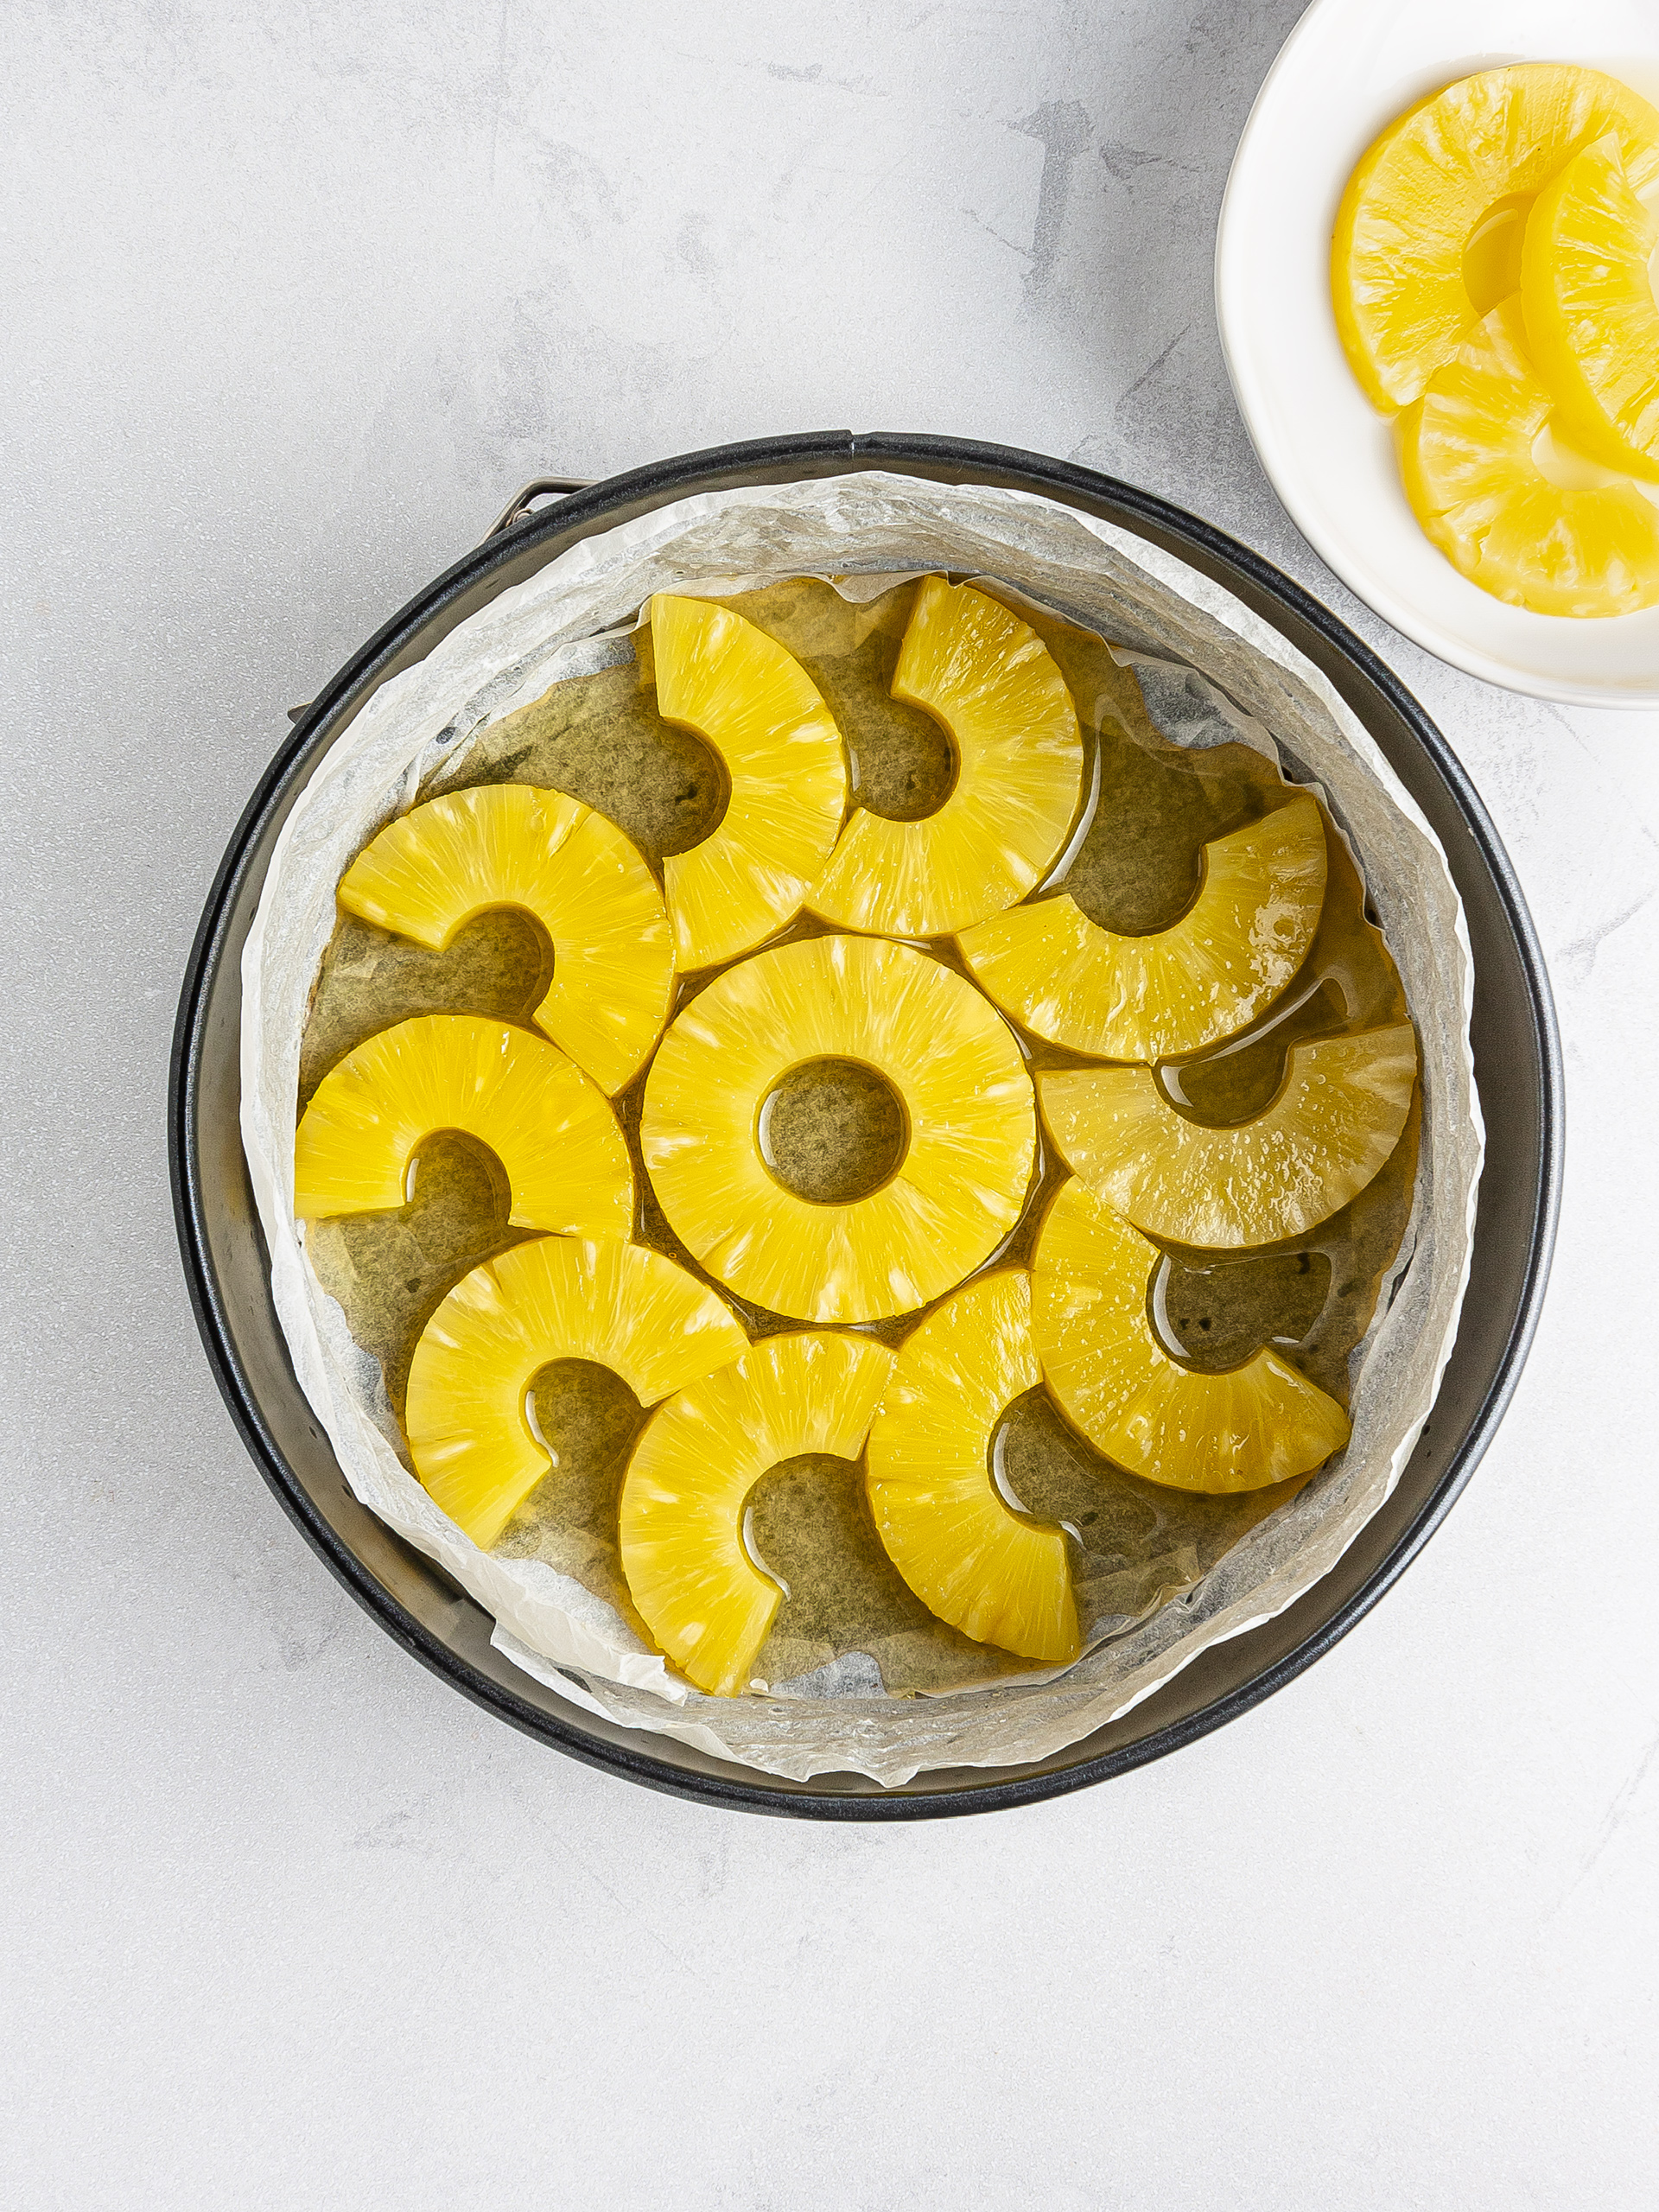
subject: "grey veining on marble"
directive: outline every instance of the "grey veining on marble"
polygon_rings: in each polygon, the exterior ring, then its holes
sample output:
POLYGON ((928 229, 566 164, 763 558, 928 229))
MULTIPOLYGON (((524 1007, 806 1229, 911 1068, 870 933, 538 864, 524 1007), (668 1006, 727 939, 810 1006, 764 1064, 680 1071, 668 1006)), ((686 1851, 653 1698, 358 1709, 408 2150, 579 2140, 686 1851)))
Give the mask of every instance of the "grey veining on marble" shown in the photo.
POLYGON ((1211 306, 1210 247, 1232 145, 1298 0, 1029 0, 1016 5, 378 0, 335 10, 226 0, 15 0, 0 20, 9 157, 4 224, 4 910, 14 983, 0 1048, 6 1828, 3 2120, 9 2200, 32 2208, 588 2204, 862 2212, 907 2205, 1491 2210, 1651 2203, 1659 1773, 1659 1460, 1647 1387, 1654 1315, 1659 715, 1556 711, 1457 676, 1394 636, 1320 569, 1263 482, 1227 390, 1211 306), (404 1657, 351 1605, 280 1515, 243 1455, 195 1342, 168 1209, 162 1103, 177 980, 218 854, 298 701, 540 470, 592 475, 728 438, 832 425, 949 431, 1078 457, 1189 505, 1300 577, 1372 641, 1439 720, 1484 791, 1527 887, 1559 991, 1573 1107, 1567 1205, 1552 1300, 1512 1414, 1464 1501, 1396 1592, 1313 1673, 1240 1725, 1107 1789, 991 1821, 843 1832, 717 1816, 589 1774, 491 1723, 404 1657))

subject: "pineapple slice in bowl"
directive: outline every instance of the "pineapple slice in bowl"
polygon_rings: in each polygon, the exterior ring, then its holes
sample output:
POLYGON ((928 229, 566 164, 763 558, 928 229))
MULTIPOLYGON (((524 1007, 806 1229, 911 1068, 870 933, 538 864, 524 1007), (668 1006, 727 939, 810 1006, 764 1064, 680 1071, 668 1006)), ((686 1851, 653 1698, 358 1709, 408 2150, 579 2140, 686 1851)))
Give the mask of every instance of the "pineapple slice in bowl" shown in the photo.
POLYGON ((433 1499, 481 1549, 493 1545, 529 1491, 550 1472, 549 1454, 531 1429, 525 1403, 537 1370, 556 1360, 588 1360, 616 1372, 644 1406, 652 1406, 744 1353, 747 1339, 720 1296, 657 1252, 618 1241, 553 1236, 516 1246, 469 1273, 439 1305, 416 1345, 408 1379, 405 1429, 416 1473, 433 1499))
POLYGON ((1400 459, 1407 497, 1425 531, 1469 581, 1508 603, 1551 615, 1609 619, 1659 603, 1659 508, 1630 482, 1590 461, 1547 471, 1536 450, 1555 413, 1555 397, 1532 366, 1520 297, 1513 295, 1484 319, 1451 363, 1433 375, 1421 400, 1399 419, 1400 459))
POLYGON ((1632 189, 1613 133, 1572 159, 1539 196, 1527 223, 1520 281, 1529 348, 1575 441, 1605 465, 1649 477, 1659 476, 1659 308, 1649 274, 1659 223, 1632 189))
POLYGON ((740 1297, 771 1312, 818 1322, 864 1322, 912 1311, 951 1287, 986 1261, 1017 1224, 1036 1160, 1035 1102, 1020 1050, 1001 1016, 958 975, 918 950, 874 937, 833 936, 799 941, 761 952, 717 977, 672 1022, 646 1077, 639 1143, 653 1189, 671 1227, 697 1261, 740 1297), (764 1109, 785 1078, 806 1067, 846 1065, 874 1071, 897 1094, 905 1122, 904 1151, 880 1186, 841 1203, 822 1202, 788 1186, 768 1163, 764 1109))
POLYGON ((1033 1265, 1033 1332, 1045 1380, 1064 1412, 1084 1435, 1121 1465, 1150 1481, 1187 1491, 1230 1492, 1259 1489, 1312 1471, 1346 1442, 1350 1427, 1344 1408, 1272 1351, 1262 1350, 1237 1369, 1217 1374, 1195 1372, 1166 1352, 1154 1333, 1147 1310, 1149 1282, 1160 1258, 1158 1249, 1077 1179, 1063 1185, 1043 1223, 1033 1265))
POLYGON ((512 1188, 511 1226, 588 1236, 629 1237, 634 1219, 633 1168, 615 1114, 601 1091, 559 1049, 528 1031, 474 1015, 434 1015, 414 1018, 371 1037, 324 1076, 302 1118, 295 1141, 295 1212, 299 1219, 392 1211, 406 1203, 408 1167, 425 1140, 440 1130, 458 1130, 487 1146, 501 1163, 512 1188))
POLYGON ((849 796, 845 751, 838 728, 806 671, 782 645, 734 611, 709 601, 658 593, 650 602, 650 621, 658 712, 664 720, 691 729, 715 751, 729 784, 728 803, 718 826, 703 842, 664 861, 667 901, 679 968, 690 970, 730 960, 749 950, 794 919, 841 830, 849 796))
POLYGON ((1266 1109, 1243 1123, 1212 1127, 1187 1117, 1166 1101, 1147 1067, 1056 1071, 1038 1077, 1038 1090, 1045 1122, 1065 1164, 1106 1204, 1145 1233, 1186 1246, 1217 1249, 1254 1247, 1301 1235, 1347 1205, 1380 1173, 1401 1138, 1410 1111, 1418 1067, 1414 1034, 1408 1022, 1358 1034, 1300 1042, 1290 1047, 1283 1084, 1266 1109))
POLYGON ((1067 893, 1019 907, 961 934, 960 949, 975 978, 995 1001, 1035 1035, 1074 1050, 1122 1061, 1149 1061, 1197 1051, 1246 1027, 1287 987, 1309 950, 1323 906, 1328 862, 1325 832, 1316 800, 1299 795, 1255 822, 1203 847, 1200 888, 1188 910, 1167 930, 1144 936, 1119 935, 1090 920, 1067 893))
POLYGON ((930 1314, 906 1342, 870 1436, 866 1487, 881 1543, 908 1586, 936 1615, 969 1637, 1047 1664, 1067 1665, 1079 1655, 1081 1644, 1065 1533, 1016 1510, 1007 1501, 994 1469, 996 1427, 1010 1403, 1040 1385, 1041 1376, 1031 1329, 1031 1278, 1023 1271, 1007 1269, 985 1276, 959 1291, 930 1314))
POLYGON ((1063 846, 1080 802, 1083 751, 1076 709, 1062 673, 1031 625, 982 591, 933 575, 923 578, 905 633, 891 687, 893 696, 934 715, 951 740, 957 766, 956 783, 936 812, 908 822, 855 810, 807 903, 811 911, 836 927, 912 938, 950 934, 1002 911, 1031 891, 1063 846))
POLYGON ((1340 204, 1332 245, 1332 290, 1338 327, 1354 373, 1376 407, 1389 414, 1418 399, 1435 372, 1454 359, 1477 323, 1520 283, 1523 231, 1533 200, 1573 155, 1611 132, 1638 190, 1659 177, 1659 113, 1628 87, 1599 72, 1562 63, 1525 63, 1467 76, 1403 113, 1381 134, 1355 168, 1340 204))
POLYGON ((893 1368, 893 1355, 877 1343, 848 1335, 803 1332, 770 1338, 682 1390, 657 1413, 635 1446, 623 1486, 620 1514, 621 1560, 632 1599, 658 1644, 696 1686, 711 1695, 732 1696, 744 1690, 784 1593, 756 1564, 746 1540, 746 1500, 760 1477, 782 1462, 810 1452, 857 1459, 893 1368))
POLYGON ((655 1045, 667 1018, 676 964, 668 921, 656 882, 633 844, 607 818, 560 792, 520 785, 481 785, 426 802, 387 825, 359 855, 339 884, 339 902, 353 914, 435 950, 445 949, 465 925, 491 908, 521 907, 540 923, 554 947, 553 982, 533 1016, 538 1027, 609 1095, 626 1086, 655 1045))

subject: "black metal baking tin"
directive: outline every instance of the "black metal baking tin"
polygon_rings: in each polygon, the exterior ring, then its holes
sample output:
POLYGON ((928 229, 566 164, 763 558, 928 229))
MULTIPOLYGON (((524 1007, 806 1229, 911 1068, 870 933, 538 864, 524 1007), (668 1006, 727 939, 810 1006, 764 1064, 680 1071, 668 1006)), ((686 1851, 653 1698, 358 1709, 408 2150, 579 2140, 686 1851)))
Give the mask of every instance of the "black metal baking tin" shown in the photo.
POLYGON ((1471 1474, 1513 1392, 1543 1300, 1560 1190, 1563 1095, 1559 1041, 1545 966, 1518 883, 1476 791, 1435 725, 1365 644, 1295 583, 1233 539, 1148 493, 1067 462, 987 444, 908 435, 824 432, 739 444, 678 457, 594 484, 491 537, 416 596, 349 661, 306 710, 260 781, 213 880, 184 979, 171 1058, 168 1136, 177 1230, 192 1303, 214 1376, 252 1458, 289 1516, 347 1589, 403 1647, 488 1711, 580 1760, 634 1781, 715 1805, 824 1820, 911 1820, 1010 1808, 1096 1783, 1161 1757, 1249 1710, 1323 1655, 1370 1610, 1423 1547, 1471 1474), (632 517, 701 492, 875 468, 941 482, 1010 486, 1102 518, 1175 555, 1228 588, 1321 668, 1368 729, 1441 839, 1467 915, 1474 963, 1473 1048, 1489 1141, 1461 1330, 1430 1419, 1393 1496, 1327 1577, 1272 1622, 1211 1649, 1126 1716, 1046 1761, 1014 1769, 947 1770, 891 1790, 846 1774, 791 1784, 594 1717, 535 1682, 490 1648, 490 1616, 354 1499, 294 1375, 270 1295, 268 1262, 241 1150, 238 1121, 240 957, 277 833, 315 763, 377 686, 423 657, 455 625, 573 543, 632 517))

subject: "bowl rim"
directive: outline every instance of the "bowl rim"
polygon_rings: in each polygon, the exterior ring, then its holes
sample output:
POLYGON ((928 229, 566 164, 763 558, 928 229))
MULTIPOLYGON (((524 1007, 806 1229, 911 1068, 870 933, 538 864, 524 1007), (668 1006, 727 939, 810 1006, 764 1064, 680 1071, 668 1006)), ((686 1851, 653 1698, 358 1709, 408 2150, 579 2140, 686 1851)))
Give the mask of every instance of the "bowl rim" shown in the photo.
POLYGON ((348 660, 305 709, 260 778, 216 868, 184 972, 169 1065, 167 1137, 175 1224, 189 1298, 211 1370, 245 1448, 290 1519, 345 1587, 404 1649, 488 1712, 588 1764, 683 1797, 741 1809, 825 1820, 924 1820, 1007 1808, 1087 1788, 1166 1756, 1254 1708, 1321 1657, 1376 1605, 1426 1544, 1469 1480, 1511 1397, 1537 1325, 1549 1271, 1561 1186, 1564 1095, 1560 1047, 1547 970, 1518 880, 1473 785, 1440 732, 1372 649, 1297 583, 1238 541, 1158 496, 1075 463, 988 443, 918 434, 824 431, 731 444, 673 457, 602 480, 486 539, 416 594, 348 660), (330 1524, 283 1452, 239 1348, 233 1317, 210 1249, 200 1142, 200 1079, 209 995, 225 963, 232 912, 261 837, 307 769, 379 682, 420 658, 467 613, 482 582, 500 591, 581 538, 697 491, 874 469, 1027 490, 1130 529, 1262 604, 1294 617, 1386 700, 1446 788, 1497 892, 1522 977, 1537 1065, 1539 1155, 1516 1312, 1465 1433, 1408 1523, 1367 1578, 1289 1650, 1209 1702, 1122 1745, 1054 1767, 988 1770, 986 1781, 916 1783, 871 1794, 798 1784, 731 1764, 709 1773, 652 1755, 648 1735, 615 1743, 528 1700, 476 1667, 410 1611, 330 1524))

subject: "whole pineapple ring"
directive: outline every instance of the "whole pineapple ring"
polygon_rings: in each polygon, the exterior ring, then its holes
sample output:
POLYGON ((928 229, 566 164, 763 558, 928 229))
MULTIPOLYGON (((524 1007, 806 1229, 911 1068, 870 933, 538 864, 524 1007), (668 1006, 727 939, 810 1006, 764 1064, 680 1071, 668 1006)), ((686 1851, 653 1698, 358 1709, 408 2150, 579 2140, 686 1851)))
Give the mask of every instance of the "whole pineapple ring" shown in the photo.
POLYGON ((1123 1061, 1149 1061, 1198 1050, 1247 1026, 1288 985, 1307 954, 1322 911, 1328 859, 1318 803, 1302 795, 1258 820, 1203 847, 1201 886, 1190 908, 1169 929, 1147 936, 1121 936, 1091 921, 1066 893, 1018 907, 962 934, 959 946, 975 977, 995 1001, 1036 1035, 1077 1051, 1123 1061))
POLYGON ((1180 1244, 1214 1249, 1251 1247, 1302 1235, 1351 1201, 1381 1171, 1400 1139, 1410 1110, 1417 1069, 1414 1033, 1409 1022, 1363 1033, 1297 1043, 1290 1048, 1283 1084, 1268 1108, 1241 1125, 1206 1126, 1181 1115, 1160 1094, 1147 1067, 1053 1071, 1037 1079, 1042 1114, 1063 1160, 1097 1195, 1142 1231, 1180 1244))
POLYGON ((735 612, 708 601, 658 593, 651 601, 650 620, 658 714, 665 720, 694 730, 717 753, 729 783, 728 802, 718 826, 703 842, 664 862, 667 896, 678 965, 687 970, 732 959, 772 936, 797 915, 842 826, 849 795, 846 756, 839 729, 806 671, 781 645, 735 612))
POLYGON ((1001 1018, 960 976, 913 949, 874 938, 834 936, 776 947, 724 972, 671 1023, 647 1076, 640 1135, 643 1160, 668 1221, 696 1259, 741 1297, 768 1310, 819 1322, 860 1322, 912 1311, 956 1284, 988 1258, 1019 1219, 1035 1160, 1034 1097, 1020 1049, 1001 1018), (873 1067, 899 1095, 908 1122, 908 1149, 880 1189, 848 1204, 820 1204, 796 1195, 774 1177, 763 1157, 759 1119, 765 1100, 785 1074, 823 1058, 873 1067))
POLYGON ((1124 1467, 1150 1481, 1194 1492, 1238 1492, 1262 1488, 1314 1470, 1348 1440, 1349 1421, 1340 1405, 1268 1350, 1219 1375, 1194 1372, 1167 1355, 1154 1335, 1147 1314, 1147 1287, 1160 1251, 1078 1180, 1063 1185, 1044 1221, 1033 1267, 1033 1332, 1045 1379, 1065 1413, 1090 1441, 1124 1467))
POLYGON ((521 1502, 550 1470, 548 1452, 528 1426, 525 1398, 537 1370, 557 1359, 590 1360, 618 1374, 643 1405, 650 1406, 740 1356, 747 1346, 744 1333, 718 1295, 657 1252, 619 1241, 548 1237, 512 1248, 467 1274, 437 1307, 416 1345, 409 1375, 404 1427, 416 1473, 436 1503, 483 1549, 494 1542, 521 1502))
POLYGON ((945 1300, 907 1338, 870 1434, 867 1493, 882 1544, 907 1585, 931 1611, 970 1637, 1049 1664, 1068 1664, 1081 1647, 1064 1531, 1021 1517, 1002 1500, 993 1479, 991 1457, 996 1425, 1010 1403, 1039 1385, 1041 1376, 1031 1331, 1031 1280, 1024 1271, 1008 1270, 982 1277, 945 1300))
POLYGON ((512 1226, 590 1236, 630 1237, 635 1212, 632 1170, 623 1134, 605 1096, 563 1053, 533 1033, 473 1014, 414 1017, 370 1038, 332 1069, 318 1086, 296 1131, 295 1212, 302 1219, 396 1210, 405 1203, 408 1165, 427 1137, 453 1128, 474 1137, 497 1154, 511 1184, 512 1226))
POLYGON ((1421 400, 1401 418, 1399 451, 1406 495, 1426 533, 1465 578, 1503 601, 1544 614, 1586 619, 1617 617, 1659 603, 1659 509, 1628 480, 1612 476, 1580 488, 1565 488, 1543 474, 1532 447, 1554 410, 1554 398, 1531 367, 1520 300, 1516 296, 1487 315, 1451 363, 1435 372, 1421 400))
POLYGON ((624 1483, 620 1510, 620 1554, 631 1598, 659 1645, 696 1687, 713 1695, 732 1696, 744 1688, 781 1599, 779 1586, 757 1567, 743 1541, 744 1503, 755 1484, 772 1466, 809 1452, 857 1459, 893 1366, 894 1355, 879 1344, 850 1336, 801 1332, 767 1338, 734 1361, 683 1389, 656 1414, 635 1446, 624 1483))
POLYGON ((1567 64, 1528 63, 1484 71, 1459 80, 1404 113, 1385 130, 1357 164, 1340 205, 1333 238, 1331 281, 1337 324, 1353 372, 1376 408, 1390 413, 1416 399, 1434 372, 1452 359, 1477 320, 1518 283, 1522 219, 1530 200, 1575 153, 1611 131, 1616 134, 1633 186, 1643 190, 1659 173, 1659 113, 1628 87, 1599 72, 1567 64), (1510 236, 1488 245, 1484 297, 1471 295, 1465 256, 1491 217, 1510 236))
POLYGON ((667 1019, 675 963, 667 917, 655 879, 632 842, 606 817, 563 793, 520 784, 478 786, 427 802, 387 825, 359 855, 338 886, 340 905, 372 923, 435 950, 445 949, 465 925, 491 908, 521 907, 542 924, 555 950, 554 981, 535 1013, 536 1024, 610 1095, 626 1086, 655 1044, 667 1019))
POLYGON ((982 592, 933 575, 923 579, 905 634, 891 687, 893 696, 933 715, 950 737, 958 767, 955 785, 937 811, 919 821, 899 821, 855 810, 806 905, 836 926, 913 938, 951 933, 1005 910, 1030 890, 1058 854, 1079 807, 1083 754, 1076 710, 1065 682, 1046 646, 1027 623, 982 592))

